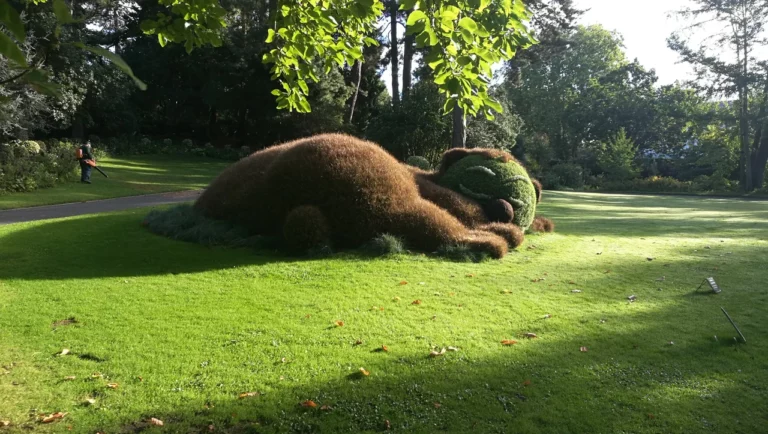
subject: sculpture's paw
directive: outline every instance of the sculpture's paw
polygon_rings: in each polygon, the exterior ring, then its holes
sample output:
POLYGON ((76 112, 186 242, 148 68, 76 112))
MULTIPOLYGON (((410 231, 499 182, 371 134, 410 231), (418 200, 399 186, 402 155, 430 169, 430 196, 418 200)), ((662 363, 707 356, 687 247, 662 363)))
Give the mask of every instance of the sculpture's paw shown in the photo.
POLYGON ((524 233, 518 226, 508 223, 492 223, 484 225, 479 228, 480 230, 493 233, 505 239, 509 246, 514 249, 520 246, 523 242, 525 238, 524 233))
POLYGON ((495 259, 499 259, 505 256, 508 251, 508 244, 506 240, 500 236, 490 232, 482 231, 470 231, 469 233, 461 242, 466 245, 471 251, 488 254, 495 259))
POLYGON ((542 217, 536 217, 530 227, 529 230, 533 232, 554 232, 555 226, 554 222, 548 218, 542 217))

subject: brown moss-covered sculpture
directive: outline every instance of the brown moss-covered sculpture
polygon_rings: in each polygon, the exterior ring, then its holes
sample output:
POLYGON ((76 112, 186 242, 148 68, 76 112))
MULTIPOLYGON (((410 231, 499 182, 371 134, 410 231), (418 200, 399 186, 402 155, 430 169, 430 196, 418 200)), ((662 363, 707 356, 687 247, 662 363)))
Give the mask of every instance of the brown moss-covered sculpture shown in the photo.
MULTIPOLYGON (((299 140, 259 151, 231 166, 218 176, 195 203, 195 208, 210 218, 227 220, 245 227, 254 234, 281 235, 290 249, 305 250, 327 245, 338 247, 357 247, 384 233, 401 237, 410 248, 430 252, 447 245, 463 244, 475 251, 486 253, 495 258, 504 257, 509 246, 516 247, 524 240, 524 230, 512 223, 515 209, 504 200, 483 204, 439 184, 451 165, 468 156, 485 156, 489 158, 514 159, 508 154, 500 151, 459 149, 448 151, 438 172, 428 172, 402 164, 376 144, 341 134, 325 134, 299 140)), ((540 229, 552 229, 540 219, 531 226, 540 229)))

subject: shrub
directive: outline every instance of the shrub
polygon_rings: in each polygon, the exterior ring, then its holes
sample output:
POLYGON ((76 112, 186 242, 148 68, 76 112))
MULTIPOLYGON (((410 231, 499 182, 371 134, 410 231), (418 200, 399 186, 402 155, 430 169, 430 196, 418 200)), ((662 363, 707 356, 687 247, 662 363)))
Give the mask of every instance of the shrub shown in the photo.
POLYGON ((185 150, 189 150, 193 148, 194 145, 192 140, 188 138, 185 139, 181 141, 182 145, 183 146, 185 150))
POLYGON ((657 177, 619 181, 609 181, 605 182, 600 186, 600 190, 604 191, 627 192, 654 192, 677 193, 685 193, 695 191, 693 183, 689 181, 681 181, 671 177, 657 177))
POLYGON ((564 189, 562 188, 581 189, 584 185, 584 175, 582 167, 573 163, 561 163, 551 167, 540 176, 540 180, 546 189, 564 189))
POLYGON ((171 139, 169 138, 167 138, 162 141, 163 145, 169 147, 173 145, 173 143, 171 139))
POLYGON ((607 176, 610 180, 624 180, 633 178, 637 176, 638 171, 634 163, 635 156, 637 152, 637 147, 634 143, 631 138, 627 137, 625 130, 622 128, 609 142, 600 146, 597 155, 597 162, 599 167, 607 176))
POLYGON ((362 251, 376 256, 382 256, 406 253, 406 249, 402 239, 393 235, 387 234, 382 234, 372 240, 360 248, 362 251))
POLYGON ((47 146, 35 141, 16 141, 0 145, 0 193, 26 191, 52 186, 59 182, 73 179, 76 175, 77 162, 73 157, 74 146, 68 143, 51 145, 47 146))
POLYGON ((426 158, 418 156, 412 156, 407 158, 406 163, 411 166, 416 167, 423 170, 431 170, 432 166, 426 158))
POLYGON ((251 247, 260 247, 264 245, 264 237, 250 235, 246 229, 228 222, 210 219, 204 216, 190 204, 185 204, 162 210, 153 210, 145 218, 142 224, 155 233, 180 241, 193 242, 208 246, 251 247))

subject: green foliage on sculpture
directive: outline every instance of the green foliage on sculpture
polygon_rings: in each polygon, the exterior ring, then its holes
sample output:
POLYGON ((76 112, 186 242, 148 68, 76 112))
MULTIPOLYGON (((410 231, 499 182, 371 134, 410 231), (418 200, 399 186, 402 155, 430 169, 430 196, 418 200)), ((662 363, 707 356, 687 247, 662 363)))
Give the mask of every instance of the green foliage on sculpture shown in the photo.
POLYGON ((493 202, 504 201, 510 205, 514 211, 513 223, 524 230, 530 227, 535 217, 537 198, 536 189, 526 169, 516 161, 508 158, 489 158, 483 155, 470 155, 451 165, 440 179, 440 184, 457 192, 472 198, 485 206, 496 206, 493 202))
POLYGON ((432 166, 426 158, 419 156, 412 156, 407 158, 406 163, 411 166, 424 170, 431 170, 432 166))

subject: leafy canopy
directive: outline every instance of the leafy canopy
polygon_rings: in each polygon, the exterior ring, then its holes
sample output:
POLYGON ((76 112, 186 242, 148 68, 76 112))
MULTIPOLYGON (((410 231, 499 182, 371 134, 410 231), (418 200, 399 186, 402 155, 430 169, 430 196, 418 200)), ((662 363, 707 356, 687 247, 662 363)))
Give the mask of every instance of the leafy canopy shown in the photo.
MULTIPOLYGON (((526 25, 532 16, 522 0, 402 0, 400 10, 410 10, 406 24, 407 35, 414 35, 417 47, 425 49, 425 60, 433 71, 434 81, 446 99, 444 108, 447 113, 457 106, 472 115, 482 112, 491 120, 494 112, 502 112, 503 106, 487 94, 492 77, 492 65, 497 62, 511 59, 519 49, 528 47, 537 42, 526 25)), ((366 35, 374 34, 375 27, 385 7, 379 0, 312 0, 301 2, 297 0, 284 0, 281 5, 274 30, 270 30, 267 41, 276 45, 263 58, 264 62, 272 64, 273 79, 278 79, 282 87, 272 92, 277 98, 279 108, 308 112, 311 108, 306 98, 308 91, 305 79, 318 80, 313 70, 315 65, 322 64, 327 70, 334 62, 340 66, 350 65, 361 58, 362 46, 379 43, 366 35)))

